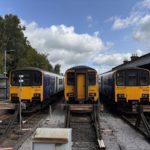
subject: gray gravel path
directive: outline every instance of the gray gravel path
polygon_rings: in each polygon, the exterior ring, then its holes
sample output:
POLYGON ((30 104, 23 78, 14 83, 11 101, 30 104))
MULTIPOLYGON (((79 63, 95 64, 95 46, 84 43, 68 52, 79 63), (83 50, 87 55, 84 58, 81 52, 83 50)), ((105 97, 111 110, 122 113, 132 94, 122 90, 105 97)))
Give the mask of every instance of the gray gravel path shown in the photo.
MULTIPOLYGON (((103 131, 103 138, 106 146, 106 150, 150 150, 150 145, 141 134, 138 133, 134 130, 127 124, 122 120, 121 119, 110 114, 110 113, 105 112, 100 114, 101 126, 101 127, 103 131)), ((40 127, 52 127, 50 128, 57 127, 64 127, 64 123, 65 111, 63 110, 61 105, 59 104, 52 114, 52 116, 47 118, 41 125, 40 127)), ((30 138, 26 140, 19 150, 32 150, 32 137, 30 137, 30 138)))
MULTIPOLYGON (((64 127, 65 111, 64 112, 63 108, 61 104, 59 104, 55 107, 57 107, 53 112, 50 117, 49 115, 47 118, 39 127, 50 128, 57 128, 57 127, 59 128, 64 127)), ((26 140, 20 148, 19 150, 32 150, 32 136, 26 140)))
POLYGON ((107 148, 107 150, 150 150, 150 143, 147 142, 144 137, 129 126, 129 125, 119 118, 114 116, 109 113, 105 112, 100 115, 101 119, 101 127, 103 130, 103 136, 105 144, 107 148))

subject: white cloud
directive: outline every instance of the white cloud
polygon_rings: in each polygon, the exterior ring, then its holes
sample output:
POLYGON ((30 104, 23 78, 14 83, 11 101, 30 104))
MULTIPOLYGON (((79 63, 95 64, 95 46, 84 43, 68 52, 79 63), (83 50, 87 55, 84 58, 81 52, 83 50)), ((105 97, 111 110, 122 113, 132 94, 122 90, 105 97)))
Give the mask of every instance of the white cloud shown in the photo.
POLYGON ((150 0, 140 0, 139 2, 134 5, 128 17, 123 18, 121 17, 112 17, 108 20, 113 21, 112 29, 115 30, 117 30, 124 29, 133 25, 136 25, 134 26, 138 25, 138 22, 144 17, 148 14, 149 14, 150 6, 150 0))
POLYGON ((134 7, 136 8, 141 9, 145 8, 144 9, 148 8, 146 9, 150 9, 150 0, 140 0, 142 1, 138 2, 136 6, 134 7))
MULTIPOLYGON (((120 53, 104 54, 100 54, 96 57, 93 59, 93 64, 96 66, 104 66, 107 68, 105 69, 104 67, 100 68, 103 70, 99 72, 102 72, 107 71, 116 66, 122 64, 124 60, 130 60, 130 58, 132 55, 132 53, 128 53, 130 52, 126 53, 120 53)), ((139 56, 143 55, 143 51, 139 49, 138 49, 134 51, 134 54, 138 54, 136 55, 139 56)))
POLYGON ((132 34, 133 34, 133 38, 138 41, 143 43, 150 48, 150 41, 149 43, 150 35, 150 0, 140 0, 139 2, 135 4, 131 11, 129 16, 125 18, 117 17, 112 17, 108 20, 111 21, 113 21, 112 29, 115 30, 119 30, 127 28, 132 26, 134 27, 133 31, 134 30, 132 34))
POLYGON ((150 41, 149 43, 150 35, 150 15, 147 15, 141 19, 136 30, 135 29, 134 35, 133 35, 136 40, 139 41, 146 43, 149 48, 150 46, 150 41))
POLYGON ((96 34, 92 35, 90 35, 86 33, 82 34, 78 34, 74 31, 74 27, 73 26, 69 27, 67 27, 64 25, 53 25, 47 28, 43 28, 39 27, 38 26, 35 22, 33 22, 26 26, 25 36, 26 35, 33 46, 33 47, 38 48, 38 49, 43 51, 44 50, 54 49, 58 50, 60 49, 64 49, 68 51, 73 51, 82 53, 86 52, 97 51, 101 51, 104 47, 104 45, 101 39, 96 34))
POLYGON ((63 73, 67 65, 68 66, 77 65, 81 64, 85 65, 89 63, 90 62, 87 62, 92 60, 94 56, 107 49, 113 45, 111 42, 109 42, 105 44, 104 43, 100 37, 98 32, 96 32, 91 35, 86 33, 80 34, 76 33, 74 27, 72 26, 68 27, 64 25, 53 25, 49 27, 44 28, 37 26, 39 25, 35 22, 28 24, 24 21, 21 24, 26 26, 26 30, 24 32, 25 35, 33 47, 37 49, 39 51, 37 52, 48 54, 48 58, 50 62, 50 63, 54 64, 58 63, 62 65, 62 69, 63 73))
POLYGON ((90 15, 86 17, 87 22, 92 22, 93 20, 92 15, 91 17, 90 15))
POLYGON ((86 20, 88 24, 89 29, 91 27, 92 27, 93 20, 92 16, 88 15, 90 16, 86 16, 86 20))
POLYGON ((116 17, 115 16, 114 21, 112 28, 113 30, 117 30, 124 29, 132 25, 137 23, 139 21, 140 17, 140 16, 133 14, 132 15, 123 19, 119 18, 120 17, 116 17))
MULTIPOLYGON (((48 58, 50 62, 54 65, 58 63, 61 64, 61 70, 63 73, 66 69, 71 67, 75 65, 87 65, 95 68, 99 71, 102 72, 110 70, 113 67, 122 63, 125 58, 129 59, 131 55, 131 53, 114 53, 110 55, 106 50, 109 50, 115 44, 111 42, 106 42, 104 45, 104 43, 100 37, 99 32, 96 32, 91 35, 86 33, 82 34, 80 34, 76 33, 74 28, 73 26, 69 27, 68 27, 64 25, 53 25, 49 27, 43 28, 38 26, 36 22, 31 22, 33 23, 27 24, 25 21, 21 24, 26 26, 26 30, 24 31, 25 35, 33 47, 37 49, 40 53, 43 53, 48 54, 48 58), (102 53, 105 52, 105 54, 102 53)), ((141 55, 143 51, 139 50, 138 50, 135 52, 141 55)))

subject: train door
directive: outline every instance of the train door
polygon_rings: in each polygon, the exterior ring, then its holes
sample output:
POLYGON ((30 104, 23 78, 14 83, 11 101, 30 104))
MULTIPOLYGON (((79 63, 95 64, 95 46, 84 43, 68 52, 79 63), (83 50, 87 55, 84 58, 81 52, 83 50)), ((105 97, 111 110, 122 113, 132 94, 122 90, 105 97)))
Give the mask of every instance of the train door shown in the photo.
POLYGON ((85 94, 86 89, 84 88, 86 88, 85 85, 85 74, 77 74, 77 99, 80 100, 84 100, 86 95, 85 94))

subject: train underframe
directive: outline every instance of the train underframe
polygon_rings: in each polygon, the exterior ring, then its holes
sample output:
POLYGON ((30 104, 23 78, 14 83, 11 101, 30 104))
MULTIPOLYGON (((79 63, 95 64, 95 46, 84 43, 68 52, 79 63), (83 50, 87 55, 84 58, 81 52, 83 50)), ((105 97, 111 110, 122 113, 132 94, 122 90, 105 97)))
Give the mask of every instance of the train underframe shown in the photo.
POLYGON ((145 99, 141 98, 140 100, 128 100, 128 101, 125 99, 116 100, 118 101, 116 103, 115 98, 110 98, 109 96, 101 95, 101 102, 104 103, 105 103, 110 106, 113 110, 130 112, 136 112, 137 110, 136 111, 137 106, 141 106, 143 107, 143 111, 146 112, 150 112, 150 104, 149 99, 145 99))

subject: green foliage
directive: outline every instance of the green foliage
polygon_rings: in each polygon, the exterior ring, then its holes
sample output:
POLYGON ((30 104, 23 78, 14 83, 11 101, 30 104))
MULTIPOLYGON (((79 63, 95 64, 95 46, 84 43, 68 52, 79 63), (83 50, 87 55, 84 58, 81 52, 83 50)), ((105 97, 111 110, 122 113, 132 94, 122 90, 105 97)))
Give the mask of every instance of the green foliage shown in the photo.
POLYGON ((54 68, 54 72, 58 74, 60 74, 60 69, 61 65, 57 64, 56 64, 54 68))
POLYGON ((51 64, 49 62, 46 55, 38 53, 34 48, 32 48, 29 42, 24 35, 23 31, 26 29, 20 25, 20 21, 18 17, 14 15, 10 14, 11 15, 5 15, 5 17, 0 17, 0 61, 0 73, 3 73, 4 71, 4 50, 7 50, 7 72, 8 72, 13 69, 20 67, 37 67, 45 70, 52 71, 56 73, 60 73, 60 65, 56 65, 53 70, 53 68, 51 64), (13 52, 10 51, 14 50, 13 51, 13 52))

